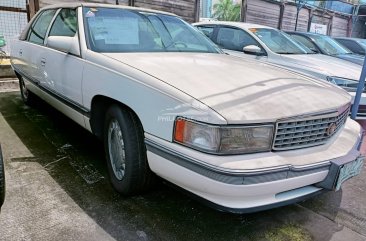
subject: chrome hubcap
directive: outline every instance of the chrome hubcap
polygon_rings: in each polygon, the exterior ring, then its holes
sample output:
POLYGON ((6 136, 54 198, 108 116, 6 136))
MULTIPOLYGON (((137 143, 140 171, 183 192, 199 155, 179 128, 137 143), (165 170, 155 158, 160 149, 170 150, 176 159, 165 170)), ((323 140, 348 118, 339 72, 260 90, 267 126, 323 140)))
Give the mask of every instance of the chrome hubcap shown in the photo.
POLYGON ((122 132, 119 124, 117 120, 116 119, 112 119, 109 124, 108 131, 108 143, 109 155, 111 163, 112 168, 115 176, 118 180, 122 180, 125 174, 125 147, 122 136, 122 132))

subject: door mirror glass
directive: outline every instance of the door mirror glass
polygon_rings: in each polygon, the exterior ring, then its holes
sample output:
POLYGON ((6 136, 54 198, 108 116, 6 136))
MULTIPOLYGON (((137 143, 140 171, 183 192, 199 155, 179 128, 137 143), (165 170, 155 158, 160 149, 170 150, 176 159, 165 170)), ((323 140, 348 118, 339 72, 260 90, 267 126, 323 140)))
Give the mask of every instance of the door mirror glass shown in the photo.
POLYGON ((257 55, 261 55, 262 53, 262 52, 261 48, 255 45, 247 45, 249 46, 245 46, 243 49, 244 53, 248 54, 257 55))
POLYGON ((73 55, 80 56, 79 42, 77 36, 73 37, 61 36, 51 36, 47 38, 47 46, 54 49, 67 53, 69 53, 73 55))

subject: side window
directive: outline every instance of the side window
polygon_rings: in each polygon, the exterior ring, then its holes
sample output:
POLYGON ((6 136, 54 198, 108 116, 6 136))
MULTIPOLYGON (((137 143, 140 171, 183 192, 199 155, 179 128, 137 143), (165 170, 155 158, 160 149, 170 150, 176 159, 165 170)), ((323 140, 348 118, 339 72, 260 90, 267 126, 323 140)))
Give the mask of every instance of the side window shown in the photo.
POLYGON ((208 37, 211 39, 212 39, 214 31, 214 26, 197 26, 198 29, 208 37))
POLYGON ((364 55, 365 53, 364 49, 361 47, 356 43, 352 41, 348 40, 336 40, 342 45, 351 50, 352 52, 364 55))
POLYGON ((42 13, 30 28, 28 34, 28 41, 33 43, 42 45, 44 43, 45 37, 46 34, 51 21, 56 11, 57 10, 51 9, 53 10, 47 10, 42 13))
POLYGON ((62 9, 57 16, 51 28, 49 36, 66 36, 71 37, 75 36, 75 35, 77 31, 77 14, 75 9, 62 9))
POLYGON ((223 48, 231 50, 239 51, 243 51, 243 47, 250 45, 255 45, 259 47, 260 47, 256 40, 247 33, 244 31, 240 29, 224 27, 220 27, 217 37, 217 44, 223 48))
POLYGON ((304 45, 308 48, 312 50, 317 50, 316 46, 308 39, 305 37, 298 35, 291 35, 291 36, 294 40, 299 42, 304 45))

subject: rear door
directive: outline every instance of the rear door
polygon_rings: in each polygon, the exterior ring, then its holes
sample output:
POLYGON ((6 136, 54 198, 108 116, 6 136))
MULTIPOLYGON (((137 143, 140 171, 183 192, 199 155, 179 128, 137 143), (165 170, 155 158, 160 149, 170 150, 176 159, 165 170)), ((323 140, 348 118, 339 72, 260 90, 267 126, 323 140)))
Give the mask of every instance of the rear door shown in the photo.
POLYGON ((54 8, 49 10, 45 10, 39 14, 30 26, 28 32, 24 41, 19 41, 14 45, 14 49, 12 49, 12 55, 17 59, 14 64, 16 69, 20 70, 22 75, 33 82, 38 84, 41 81, 42 77, 39 73, 37 68, 40 57, 40 53, 43 51, 45 38, 47 31, 56 11, 54 8))

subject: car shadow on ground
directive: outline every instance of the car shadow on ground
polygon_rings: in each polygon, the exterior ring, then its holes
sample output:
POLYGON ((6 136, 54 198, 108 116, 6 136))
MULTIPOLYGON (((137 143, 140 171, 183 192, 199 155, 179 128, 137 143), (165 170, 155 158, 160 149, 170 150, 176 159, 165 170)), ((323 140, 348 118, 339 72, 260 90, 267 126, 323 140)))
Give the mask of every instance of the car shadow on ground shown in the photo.
POLYGON ((190 198, 174 188, 161 182, 151 191, 143 195, 126 198, 115 192, 109 183, 102 144, 98 139, 39 99, 33 107, 24 106, 18 93, 8 93, 0 96, 0 111, 7 122, 35 157, 31 159, 15 160, 38 162, 85 213, 110 235, 117 240, 330 240, 334 234, 341 229, 328 220, 336 216, 342 197, 342 192, 323 194, 320 198, 316 197, 300 205, 293 205, 252 214, 241 215, 225 213, 209 208, 190 198), (319 215, 324 208, 328 209, 325 215, 319 215))

